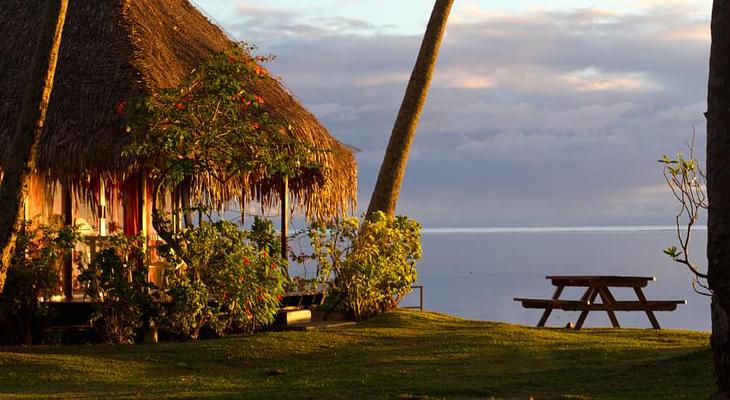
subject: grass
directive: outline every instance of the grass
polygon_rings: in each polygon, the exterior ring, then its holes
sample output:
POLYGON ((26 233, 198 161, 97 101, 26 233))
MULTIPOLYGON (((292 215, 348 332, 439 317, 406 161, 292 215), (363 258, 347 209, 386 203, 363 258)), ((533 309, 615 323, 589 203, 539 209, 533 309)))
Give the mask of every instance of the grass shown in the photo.
POLYGON ((0 398, 227 398, 348 399, 352 398, 411 399, 453 398, 458 399, 691 399, 707 398, 714 385, 708 334, 683 331, 588 329, 576 332, 559 329, 539 329, 507 324, 465 320, 434 313, 410 311, 395 311, 347 329, 306 332, 276 332, 189 343, 163 343, 155 345, 116 346, 106 345, 12 348, 0 349, 0 398))

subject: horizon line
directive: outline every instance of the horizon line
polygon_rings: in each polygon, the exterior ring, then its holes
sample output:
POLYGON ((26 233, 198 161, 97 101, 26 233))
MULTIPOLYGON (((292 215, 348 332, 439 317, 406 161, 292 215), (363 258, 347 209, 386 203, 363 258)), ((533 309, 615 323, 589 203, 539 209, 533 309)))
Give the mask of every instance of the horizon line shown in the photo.
MULTIPOLYGON (((594 232, 652 232, 675 231, 678 227, 675 225, 617 225, 613 226, 558 226, 536 227, 451 227, 429 228, 424 228, 420 231, 425 234, 471 233, 482 233, 486 234, 493 233, 564 233, 575 232, 579 233, 594 232)), ((707 231, 707 225, 695 225, 692 229, 700 231, 707 231)), ((681 229, 686 229, 686 226, 680 226, 681 229)))

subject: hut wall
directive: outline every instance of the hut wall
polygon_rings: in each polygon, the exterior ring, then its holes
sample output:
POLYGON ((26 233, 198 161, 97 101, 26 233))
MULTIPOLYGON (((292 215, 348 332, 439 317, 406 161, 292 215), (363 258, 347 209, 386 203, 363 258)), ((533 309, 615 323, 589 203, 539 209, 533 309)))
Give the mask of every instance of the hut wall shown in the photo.
POLYGON ((55 181, 48 184, 44 176, 35 174, 30 177, 27 199, 25 203, 26 210, 24 212, 26 219, 32 219, 41 222, 46 222, 49 215, 60 214, 60 199, 54 199, 55 181))

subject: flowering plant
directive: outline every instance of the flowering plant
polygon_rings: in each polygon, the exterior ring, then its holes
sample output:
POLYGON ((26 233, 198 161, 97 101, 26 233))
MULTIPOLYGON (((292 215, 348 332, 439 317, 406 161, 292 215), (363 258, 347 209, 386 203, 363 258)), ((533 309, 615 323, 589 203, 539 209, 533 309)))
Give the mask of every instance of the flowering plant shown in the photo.
POLYGON ((172 272, 169 293, 172 297, 172 305, 165 320, 170 330, 195 338, 206 323, 219 335, 232 328, 249 332, 273 322, 274 315, 278 310, 287 279, 285 261, 278 255, 273 255, 264 250, 259 251, 247 238, 246 232, 240 230, 232 223, 221 221, 214 223, 205 222, 198 226, 184 230, 177 235, 176 239, 181 245, 181 253, 174 253, 167 247, 167 259, 177 266, 172 272))
POLYGON ((309 170, 318 169, 322 166, 313 161, 312 153, 317 150, 291 135, 291 127, 272 114, 261 90, 266 86, 263 81, 272 79, 260 63, 271 60, 272 56, 250 56, 250 47, 242 46, 213 56, 193 71, 176 87, 157 91, 151 95, 121 101, 115 110, 126 117, 132 141, 124 150, 126 155, 148 162, 152 176, 157 184, 172 188, 189 176, 201 174, 212 182, 225 183, 242 172, 252 172, 263 176, 294 177, 309 170))

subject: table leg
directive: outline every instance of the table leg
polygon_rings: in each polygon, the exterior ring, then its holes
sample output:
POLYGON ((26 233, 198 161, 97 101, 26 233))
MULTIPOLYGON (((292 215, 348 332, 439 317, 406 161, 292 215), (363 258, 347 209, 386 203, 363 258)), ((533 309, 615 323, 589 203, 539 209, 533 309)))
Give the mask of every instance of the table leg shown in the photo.
MULTIPOLYGON (((552 311, 552 307, 546 307, 545 310, 540 319, 537 326, 540 327, 544 327, 552 311)), ((564 286, 557 286, 557 287, 552 297, 553 300, 557 300, 560 296, 564 288, 564 286)))
POLYGON ((640 287, 634 287, 634 290, 638 298, 640 303, 643 305, 648 318, 650 321, 654 329, 661 329, 661 328, 652 310, 648 308, 647 304, 647 300, 640 287))
MULTIPOLYGON (((603 305, 615 305, 616 301, 614 297, 611 293, 607 286, 598 287, 598 291, 602 299, 603 305)), ((612 324, 614 328, 620 328, 618 320, 613 310, 608 308, 606 311, 612 324)))
MULTIPOLYGON (((598 294, 597 288, 593 287, 589 287, 584 294, 580 300, 588 300, 589 304, 593 302, 598 294)), ((574 328, 576 330, 580 330, 589 312, 589 310, 582 311, 576 324, 574 328)))

